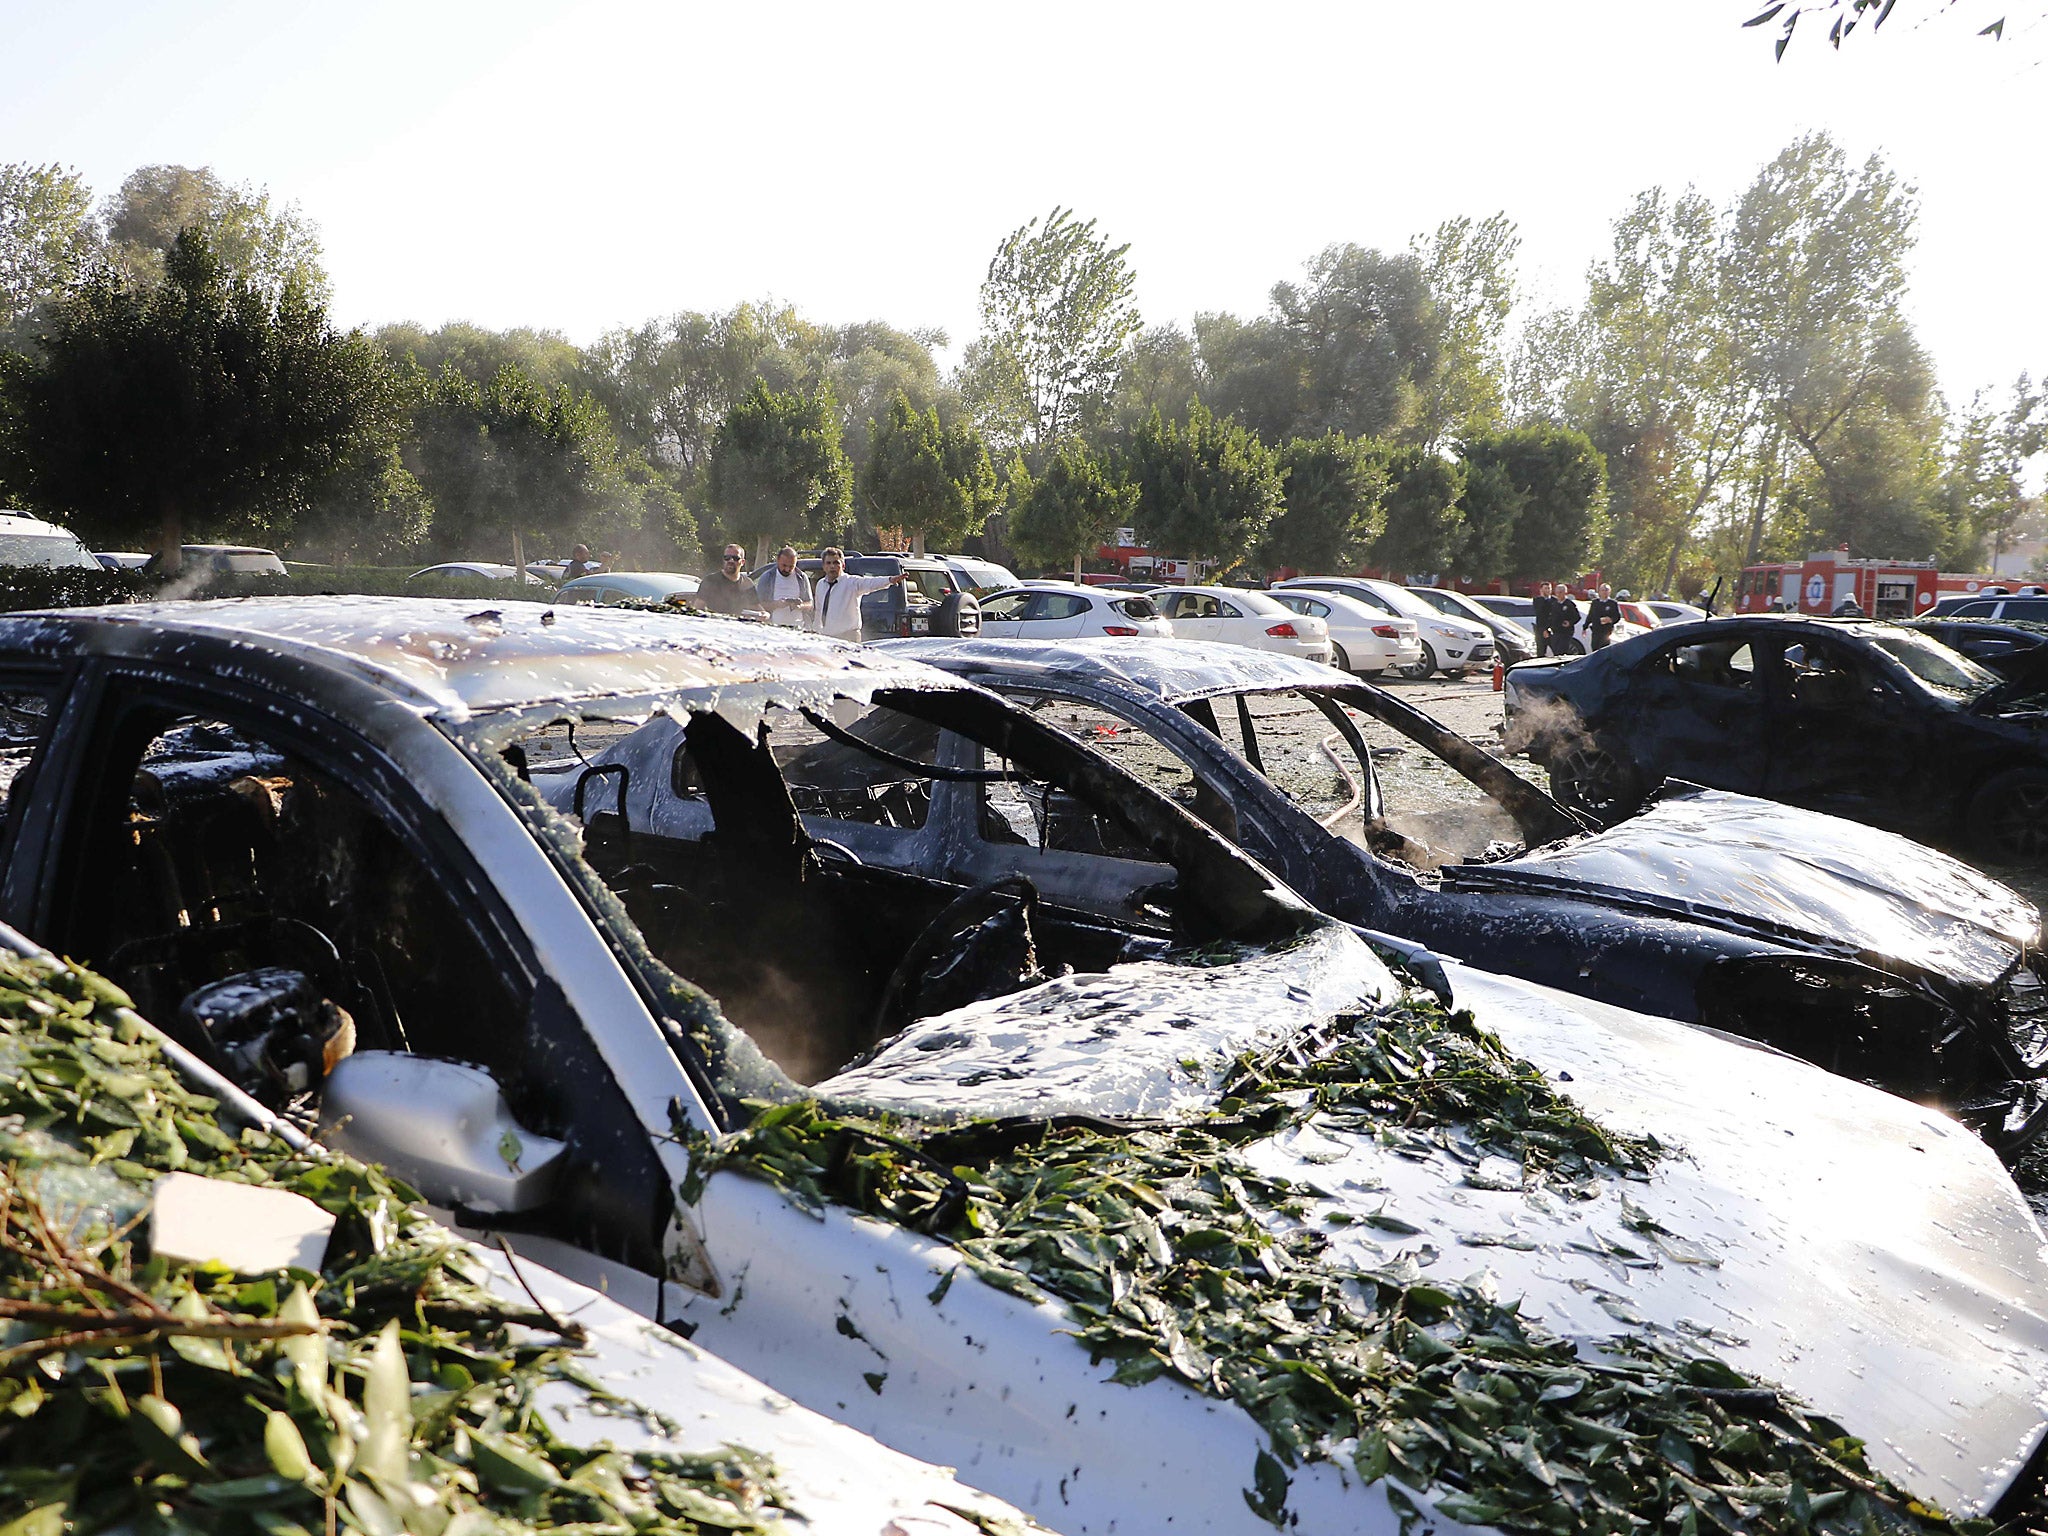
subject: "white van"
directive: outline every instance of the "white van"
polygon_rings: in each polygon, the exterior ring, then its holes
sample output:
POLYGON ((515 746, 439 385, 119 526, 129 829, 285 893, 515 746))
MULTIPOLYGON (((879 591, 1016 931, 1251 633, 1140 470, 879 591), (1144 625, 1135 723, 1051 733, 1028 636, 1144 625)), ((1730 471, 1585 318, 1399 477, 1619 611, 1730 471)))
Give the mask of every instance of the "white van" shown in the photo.
POLYGON ((0 567, 27 567, 101 569, 99 562, 69 530, 17 509, 0 509, 0 567))

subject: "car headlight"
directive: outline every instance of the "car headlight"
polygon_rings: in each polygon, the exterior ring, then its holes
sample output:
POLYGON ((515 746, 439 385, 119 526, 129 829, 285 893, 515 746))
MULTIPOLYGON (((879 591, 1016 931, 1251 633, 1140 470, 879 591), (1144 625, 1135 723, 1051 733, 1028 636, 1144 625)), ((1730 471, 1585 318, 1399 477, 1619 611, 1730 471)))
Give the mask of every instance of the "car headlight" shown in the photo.
POLYGON ((1464 638, 1460 631, 1446 626, 1436 625, 1431 625, 1430 629, 1438 638, 1450 641, 1458 641, 1464 638))

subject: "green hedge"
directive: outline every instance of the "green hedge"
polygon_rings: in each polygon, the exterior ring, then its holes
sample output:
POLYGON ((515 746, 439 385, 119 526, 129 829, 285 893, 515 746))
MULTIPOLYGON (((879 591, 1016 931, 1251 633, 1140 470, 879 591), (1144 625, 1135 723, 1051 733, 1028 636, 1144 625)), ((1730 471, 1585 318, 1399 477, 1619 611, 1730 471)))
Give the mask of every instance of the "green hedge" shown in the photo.
MULTIPOLYGON (((0 611, 108 605, 147 601, 167 596, 214 598, 283 595, 330 595, 347 594, 437 596, 503 601, 515 596, 513 583, 482 578, 409 581, 412 568, 304 566, 294 566, 289 577, 220 574, 198 571, 169 575, 132 570, 53 569, 36 567, 0 567, 0 611)), ((544 598, 549 590, 529 585, 518 596, 544 598)))

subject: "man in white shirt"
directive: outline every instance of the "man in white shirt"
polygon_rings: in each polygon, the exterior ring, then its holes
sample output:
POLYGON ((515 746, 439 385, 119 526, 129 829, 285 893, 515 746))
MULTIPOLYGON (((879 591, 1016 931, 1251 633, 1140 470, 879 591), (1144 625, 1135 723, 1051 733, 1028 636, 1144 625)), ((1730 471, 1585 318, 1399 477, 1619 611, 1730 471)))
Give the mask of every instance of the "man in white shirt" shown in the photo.
POLYGON ((797 554, 793 547, 785 545, 778 551, 774 568, 763 572, 756 585, 757 597, 775 625, 787 627, 805 627, 807 614, 813 606, 809 577, 796 569, 797 554))
POLYGON ((857 576, 844 574, 844 553, 839 547, 827 547, 821 554, 821 571, 812 591, 811 627, 824 634, 858 643, 862 640, 861 599, 867 594, 902 582, 905 578, 901 572, 893 576, 857 576))

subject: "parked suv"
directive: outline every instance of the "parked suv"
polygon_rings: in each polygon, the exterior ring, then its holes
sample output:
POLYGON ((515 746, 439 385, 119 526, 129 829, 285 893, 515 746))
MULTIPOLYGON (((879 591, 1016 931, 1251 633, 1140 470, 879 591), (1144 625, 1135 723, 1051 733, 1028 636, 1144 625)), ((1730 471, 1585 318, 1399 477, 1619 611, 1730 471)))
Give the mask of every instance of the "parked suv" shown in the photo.
POLYGON ((0 508, 0 566, 58 568, 101 569, 100 563, 69 530, 20 510, 0 508))

